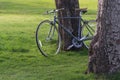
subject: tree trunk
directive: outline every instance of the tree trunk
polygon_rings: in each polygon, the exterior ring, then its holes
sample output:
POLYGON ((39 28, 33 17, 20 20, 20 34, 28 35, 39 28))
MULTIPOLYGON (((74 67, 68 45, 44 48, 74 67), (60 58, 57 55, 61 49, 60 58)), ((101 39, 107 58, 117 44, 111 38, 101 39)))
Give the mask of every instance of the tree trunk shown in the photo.
MULTIPOLYGON (((57 9, 64 8, 64 10, 60 11, 59 10, 58 17, 78 17, 79 16, 79 12, 77 12, 76 13, 75 8, 79 8, 79 4, 78 0, 55 0, 56 4, 56 7, 57 9)), ((78 19, 59 19, 59 23, 61 24, 69 30, 75 35, 77 35, 78 31, 77 33, 78 27, 78 19)), ((62 37, 62 48, 63 50, 67 50, 67 48, 72 44, 71 41, 72 43, 72 38, 62 29, 59 29, 62 37)))
POLYGON ((97 27, 97 29, 96 34, 94 38, 91 43, 91 45, 89 51, 89 59, 88 72, 101 73, 113 73, 119 71, 120 71, 120 0, 100 0, 98 1, 99 5, 98 15, 97 24, 98 22, 97 27))

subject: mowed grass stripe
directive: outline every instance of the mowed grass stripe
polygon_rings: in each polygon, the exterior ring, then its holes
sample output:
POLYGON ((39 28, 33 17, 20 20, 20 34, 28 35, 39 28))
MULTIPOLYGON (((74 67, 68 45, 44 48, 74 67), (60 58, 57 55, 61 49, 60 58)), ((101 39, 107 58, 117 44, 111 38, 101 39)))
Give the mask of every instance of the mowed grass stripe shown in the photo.
MULTIPOLYGON (((70 52, 61 51, 60 54, 50 58, 46 58, 42 56, 38 50, 37 46, 35 42, 35 32, 36 28, 40 21, 50 18, 51 19, 52 15, 43 15, 46 10, 50 10, 55 8, 55 5, 54 0, 0 0, 0 80, 91 80, 95 79, 93 74, 88 75, 84 75, 84 73, 87 68, 88 56, 86 48, 80 51, 68 51, 70 52)), ((87 6, 90 11, 90 14, 88 10, 88 14, 84 16, 87 19, 94 19, 96 18, 96 0, 91 1, 87 0, 84 1, 80 0, 81 1, 81 7, 85 7, 87 6), (91 7, 89 6, 94 5, 95 7, 91 7)))

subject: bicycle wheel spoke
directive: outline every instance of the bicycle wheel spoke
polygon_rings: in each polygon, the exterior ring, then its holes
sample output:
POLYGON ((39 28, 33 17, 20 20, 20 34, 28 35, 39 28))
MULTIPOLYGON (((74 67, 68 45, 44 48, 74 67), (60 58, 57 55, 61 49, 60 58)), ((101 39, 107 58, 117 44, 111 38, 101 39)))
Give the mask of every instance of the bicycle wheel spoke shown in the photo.
POLYGON ((86 37, 83 41, 86 48, 89 48, 91 41, 93 38, 95 33, 96 27, 96 22, 94 21, 88 21, 87 23, 83 23, 82 31, 82 35, 83 37, 86 36, 86 37))
POLYGON ((57 27, 50 23, 52 22, 48 20, 46 20, 42 22, 41 22, 36 31, 36 39, 37 45, 40 51, 44 56, 48 56, 57 54, 59 51, 60 50, 61 38, 56 28, 57 27))

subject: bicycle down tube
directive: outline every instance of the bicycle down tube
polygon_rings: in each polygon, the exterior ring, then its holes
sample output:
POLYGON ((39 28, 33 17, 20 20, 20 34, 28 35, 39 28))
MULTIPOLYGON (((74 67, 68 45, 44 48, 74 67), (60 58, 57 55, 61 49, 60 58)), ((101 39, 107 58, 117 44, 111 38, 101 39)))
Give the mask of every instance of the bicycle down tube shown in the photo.
POLYGON ((78 27, 78 35, 76 36, 74 36, 70 30, 69 30, 59 22, 57 20, 58 18, 65 19, 77 19, 78 18, 79 20, 79 24, 80 24, 80 19, 81 17, 60 17, 56 18, 55 16, 54 22, 58 24, 59 26, 60 27, 67 33, 76 40, 79 41, 80 41, 81 35, 80 31, 81 27, 80 25, 78 27))

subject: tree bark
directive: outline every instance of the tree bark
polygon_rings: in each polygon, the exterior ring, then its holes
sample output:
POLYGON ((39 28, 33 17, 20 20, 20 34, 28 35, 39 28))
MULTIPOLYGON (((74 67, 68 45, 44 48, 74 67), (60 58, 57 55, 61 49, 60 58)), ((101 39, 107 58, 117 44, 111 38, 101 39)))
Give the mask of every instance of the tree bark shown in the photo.
MULTIPOLYGON (((79 4, 78 0, 55 0, 56 4, 56 8, 59 9, 64 8, 64 10, 60 11, 59 10, 58 17, 78 17, 79 16, 79 12, 77 12, 76 13, 75 8, 79 8, 79 4)), ((75 35, 77 35, 78 31, 77 33, 78 27, 78 19, 59 19, 59 23, 61 24, 69 30, 75 35)), ((72 38, 62 29, 59 29, 60 32, 62 37, 62 48, 63 50, 67 50, 68 46, 69 46, 73 43, 70 42, 72 42, 72 38)))
POLYGON ((97 28, 96 34, 94 38, 91 43, 91 45, 89 51, 89 57, 88 72, 91 72, 99 74, 100 73, 113 73, 119 71, 120 71, 120 0, 99 0, 98 2, 99 4, 98 9, 99 7, 98 11, 97 28))

